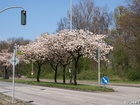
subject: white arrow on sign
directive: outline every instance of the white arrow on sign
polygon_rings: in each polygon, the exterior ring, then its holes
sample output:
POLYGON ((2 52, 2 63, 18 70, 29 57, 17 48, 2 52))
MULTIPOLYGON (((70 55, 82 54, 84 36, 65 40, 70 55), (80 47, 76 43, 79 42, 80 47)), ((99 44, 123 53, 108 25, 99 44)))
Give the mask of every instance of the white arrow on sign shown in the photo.
POLYGON ((13 62, 15 62, 15 65, 19 63, 19 59, 15 57, 15 61, 13 56, 10 60, 10 62, 13 66, 13 62))
POLYGON ((103 77, 104 82, 107 83, 108 81, 103 77))

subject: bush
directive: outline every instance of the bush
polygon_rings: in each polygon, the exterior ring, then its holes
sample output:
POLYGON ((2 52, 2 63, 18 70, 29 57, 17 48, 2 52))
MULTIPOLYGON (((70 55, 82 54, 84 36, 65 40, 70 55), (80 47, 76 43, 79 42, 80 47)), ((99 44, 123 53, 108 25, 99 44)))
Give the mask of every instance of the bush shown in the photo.
POLYGON ((136 70, 130 71, 127 76, 128 76, 128 79, 133 81, 138 80, 140 80, 140 73, 137 68, 136 70))
POLYGON ((77 75, 77 79, 82 80, 97 80, 98 78, 98 76, 97 71, 83 71, 77 75))

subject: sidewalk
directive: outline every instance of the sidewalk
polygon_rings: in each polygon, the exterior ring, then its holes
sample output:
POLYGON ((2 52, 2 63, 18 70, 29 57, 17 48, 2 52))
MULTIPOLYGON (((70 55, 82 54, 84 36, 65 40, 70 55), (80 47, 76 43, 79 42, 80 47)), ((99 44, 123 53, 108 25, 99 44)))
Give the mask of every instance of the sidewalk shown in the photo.
MULTIPOLYGON (((140 89, 140 84, 136 84, 124 83, 114 83, 116 82, 112 83, 113 82, 109 83, 106 85, 113 86, 120 86, 133 87, 139 87, 140 89)), ((93 85, 98 85, 98 82, 91 82, 83 80, 78 80, 78 83, 81 84, 86 84, 90 85, 95 84, 93 85)), ((101 85, 103 85, 102 82, 101 85)))

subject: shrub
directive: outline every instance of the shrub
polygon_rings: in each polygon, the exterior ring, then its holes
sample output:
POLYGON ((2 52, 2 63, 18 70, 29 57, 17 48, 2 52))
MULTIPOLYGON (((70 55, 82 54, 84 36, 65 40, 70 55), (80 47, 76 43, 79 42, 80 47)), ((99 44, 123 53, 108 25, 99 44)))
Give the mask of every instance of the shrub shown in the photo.
POLYGON ((98 76, 97 71, 83 71, 77 75, 77 79, 82 80, 97 80, 98 78, 98 76))
POLYGON ((140 74, 139 69, 138 69, 128 72, 128 76, 127 74, 128 79, 133 80, 131 81, 140 80, 140 74))

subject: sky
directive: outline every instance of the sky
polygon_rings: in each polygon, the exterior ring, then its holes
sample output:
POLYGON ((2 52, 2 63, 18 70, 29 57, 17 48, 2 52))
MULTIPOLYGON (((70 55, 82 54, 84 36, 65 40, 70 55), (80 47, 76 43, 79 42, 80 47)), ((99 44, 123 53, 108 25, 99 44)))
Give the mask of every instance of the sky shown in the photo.
MULTIPOLYGON (((60 18, 66 17, 67 13, 70 9, 70 0, 0 0, 0 10, 2 10, 5 8, 13 6, 18 6, 22 7, 26 10, 27 14, 27 18, 26 19, 27 23, 25 26, 21 25, 21 10, 23 10, 19 8, 15 8, 7 10, 1 13, 0 14, 0 40, 6 40, 9 38, 17 38, 21 37, 25 39, 33 40, 38 36, 47 32, 51 34, 55 32, 57 28, 57 23, 59 22, 60 18)), ((94 0, 95 5, 98 6, 102 7, 107 6, 109 10, 113 12, 114 8, 115 8, 120 5, 124 5, 125 4, 124 0, 94 0)), ((80 0, 72 0, 73 5, 77 4, 80 0)))

